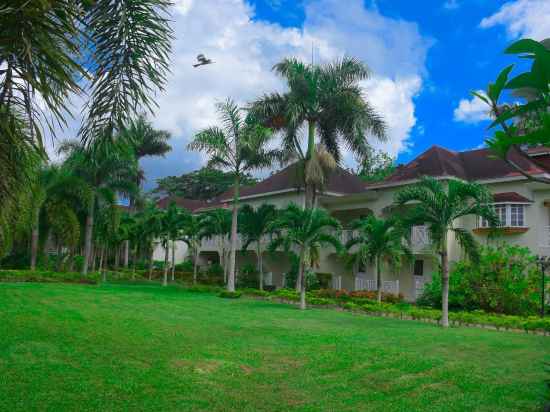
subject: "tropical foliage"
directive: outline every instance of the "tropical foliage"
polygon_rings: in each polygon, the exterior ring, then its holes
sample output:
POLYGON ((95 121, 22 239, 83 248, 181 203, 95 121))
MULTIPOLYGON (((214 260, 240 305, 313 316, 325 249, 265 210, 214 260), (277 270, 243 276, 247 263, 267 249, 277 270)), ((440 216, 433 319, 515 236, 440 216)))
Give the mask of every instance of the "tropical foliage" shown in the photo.
POLYGON ((440 258, 442 282, 442 326, 448 327, 449 270, 448 259, 448 243, 450 235, 454 236, 456 240, 470 257, 476 262, 479 258, 479 250, 478 245, 472 234, 461 226, 461 219, 468 216, 482 217, 488 221, 491 227, 497 226, 498 219, 491 205, 492 198, 488 191, 481 185, 452 179, 445 183, 432 177, 425 177, 418 183, 401 190, 396 196, 396 203, 401 206, 410 205, 403 219, 404 226, 410 228, 415 225, 427 225, 433 247, 440 258))

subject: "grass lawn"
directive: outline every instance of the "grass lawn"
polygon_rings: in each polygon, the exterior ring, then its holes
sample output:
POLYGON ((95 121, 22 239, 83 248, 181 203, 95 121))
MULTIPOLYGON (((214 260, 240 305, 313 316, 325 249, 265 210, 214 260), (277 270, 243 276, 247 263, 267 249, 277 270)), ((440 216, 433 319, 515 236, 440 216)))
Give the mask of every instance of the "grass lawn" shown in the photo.
POLYGON ((462 328, 443 330, 433 325, 316 309, 303 312, 286 305, 246 299, 228 300, 207 294, 190 293, 174 288, 120 285, 98 286, 47 284, 0 284, 0 411, 63 410, 94 411, 119 410, 214 411, 539 411, 545 391, 543 361, 550 361, 550 337, 462 328))

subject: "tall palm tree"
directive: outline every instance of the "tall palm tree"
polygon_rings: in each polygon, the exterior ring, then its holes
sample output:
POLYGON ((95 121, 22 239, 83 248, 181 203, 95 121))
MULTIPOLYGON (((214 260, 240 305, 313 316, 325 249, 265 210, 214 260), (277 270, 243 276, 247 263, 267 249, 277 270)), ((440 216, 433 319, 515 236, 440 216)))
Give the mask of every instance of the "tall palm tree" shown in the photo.
MULTIPOLYGON (((169 241, 171 242, 172 251, 171 274, 172 281, 175 281, 175 257, 176 241, 180 239, 183 233, 184 228, 188 220, 189 212, 186 210, 179 207, 174 203, 172 202, 166 210, 165 220, 166 219, 165 224, 167 228, 169 241)), ((167 269, 165 266, 165 272, 167 269)))
POLYGON ((198 262, 202 240, 205 236, 205 225, 204 221, 205 219, 204 215, 195 215, 189 214, 185 222, 183 229, 183 235, 181 238, 187 245, 193 256, 193 284, 197 284, 197 276, 198 262))
MULTIPOLYGON (((164 157, 166 153, 170 152, 172 148, 168 142, 172 136, 169 131, 155 129, 151 123, 147 119, 145 114, 140 114, 134 119, 132 119, 120 129, 119 137, 130 142, 134 150, 136 158, 139 162, 142 158, 147 157, 160 156, 164 157)), ((145 171, 139 166, 136 182, 137 187, 141 189, 145 178, 145 171)), ((128 239, 124 243, 124 267, 128 268, 129 250, 130 248, 128 239)), ((130 196, 130 208, 133 209, 137 206, 135 196, 130 196)))
POLYGON ((220 208, 209 211, 203 214, 201 222, 202 230, 202 236, 206 238, 213 238, 217 240, 218 244, 218 252, 220 259, 220 263, 224 271, 224 282, 228 283, 228 254, 231 250, 230 239, 230 235, 232 228, 232 214, 229 210, 220 208))
POLYGON ((351 229, 354 236, 350 239, 346 245, 350 257, 351 263, 365 265, 369 263, 374 263, 376 268, 377 290, 377 299, 380 304, 382 293, 382 287, 381 270, 383 262, 387 262, 392 266, 397 267, 402 263, 403 259, 411 256, 411 253, 404 243, 405 237, 405 230, 396 218, 385 219, 379 219, 372 215, 354 221, 351 225, 351 229))
POLYGON ((358 83, 370 77, 370 71, 365 64, 350 56, 325 65, 306 64, 293 58, 284 60, 274 66, 274 71, 287 81, 288 91, 282 94, 277 92, 265 95, 250 105, 249 109, 252 116, 273 129, 283 131, 283 146, 290 159, 298 159, 303 169, 303 183, 306 190, 306 207, 313 207, 316 190, 328 179, 323 172, 322 160, 316 153, 315 148, 319 142, 337 164, 341 161, 343 145, 360 158, 367 156, 369 146, 366 135, 371 134, 380 140, 386 140, 386 125, 382 118, 365 98, 365 93, 358 83), (300 130, 307 126, 307 143, 304 149, 300 142, 300 130))
POLYGON ((255 248, 257 260, 257 268, 259 276, 259 288, 263 291, 263 255, 265 251, 265 237, 272 232, 271 224, 277 218, 277 210, 275 206, 270 204, 263 204, 256 209, 249 205, 244 205, 239 212, 239 230, 243 239, 242 251, 246 251, 251 244, 255 243, 255 248))
POLYGON ((492 227, 498 225, 498 219, 491 205, 492 197, 485 187, 479 184, 450 179, 446 184, 432 177, 423 177, 421 181, 398 192, 396 196, 396 204, 401 205, 411 204, 411 209, 405 214, 403 222, 407 228, 416 225, 427 225, 433 245, 440 257, 442 281, 442 326, 448 327, 449 270, 448 263, 448 237, 453 234, 466 253, 473 259, 478 259, 478 245, 472 234, 460 226, 460 219, 470 215, 485 218, 492 227))
POLYGON ((287 208, 282 210, 276 220, 270 225, 271 229, 278 231, 277 237, 269 244, 269 250, 273 252, 281 248, 288 253, 295 249, 299 258, 299 272, 297 282, 297 288, 300 292, 300 309, 306 309, 305 297, 306 289, 305 271, 311 268, 320 255, 321 248, 327 246, 333 246, 338 253, 342 247, 338 237, 334 235, 334 231, 339 231, 341 227, 339 221, 329 215, 327 211, 319 208, 303 209, 295 204, 290 204, 287 208))
POLYGON ((64 164, 75 175, 79 177, 87 184, 90 194, 86 216, 84 259, 82 270, 83 275, 87 274, 91 257, 94 216, 98 200, 102 200, 112 204, 116 203, 116 193, 128 194, 136 191, 135 183, 135 177, 137 173, 137 162, 131 147, 126 141, 121 139, 116 141, 102 140, 97 140, 87 147, 78 142, 72 141, 64 142, 59 151, 68 154, 64 164))
POLYGON ((218 104, 217 107, 222 125, 221 127, 214 126, 203 130, 198 133, 188 147, 192 150, 202 151, 209 156, 209 166, 224 168, 234 173, 233 200, 231 235, 231 244, 228 274, 227 288, 230 292, 235 290, 235 272, 239 199, 240 181, 250 171, 268 167, 279 157, 280 151, 273 149, 269 149, 268 145, 272 138, 271 130, 260 125, 250 117, 244 118, 236 103, 229 98, 226 102, 218 104))

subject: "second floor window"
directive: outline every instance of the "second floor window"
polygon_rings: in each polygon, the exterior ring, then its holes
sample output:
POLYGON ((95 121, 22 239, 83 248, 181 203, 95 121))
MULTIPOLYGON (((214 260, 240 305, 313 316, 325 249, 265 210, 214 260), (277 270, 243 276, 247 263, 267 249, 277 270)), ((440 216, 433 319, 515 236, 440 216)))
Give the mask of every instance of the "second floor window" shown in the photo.
MULTIPOLYGON (((525 204, 495 204, 494 207, 495 212, 499 220, 499 227, 525 227, 525 204)), ((486 219, 480 218, 480 227, 485 228, 489 227, 489 223, 486 219)))

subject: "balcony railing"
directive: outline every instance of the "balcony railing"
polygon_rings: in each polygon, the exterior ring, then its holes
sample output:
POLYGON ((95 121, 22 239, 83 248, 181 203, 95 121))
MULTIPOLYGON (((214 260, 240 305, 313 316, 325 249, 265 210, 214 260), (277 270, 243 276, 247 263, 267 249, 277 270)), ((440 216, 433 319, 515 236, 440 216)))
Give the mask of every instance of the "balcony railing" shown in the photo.
MULTIPOLYGON (((377 283, 376 279, 366 279, 362 277, 358 276, 355 279, 355 290, 377 291, 377 283)), ((392 281, 382 281, 382 291, 388 293, 399 294, 399 280, 392 281)))
POLYGON ((426 225, 422 225, 418 226, 413 226, 411 236, 411 245, 413 252, 418 252, 425 251, 429 249, 431 245, 431 240, 428 228, 426 225))

